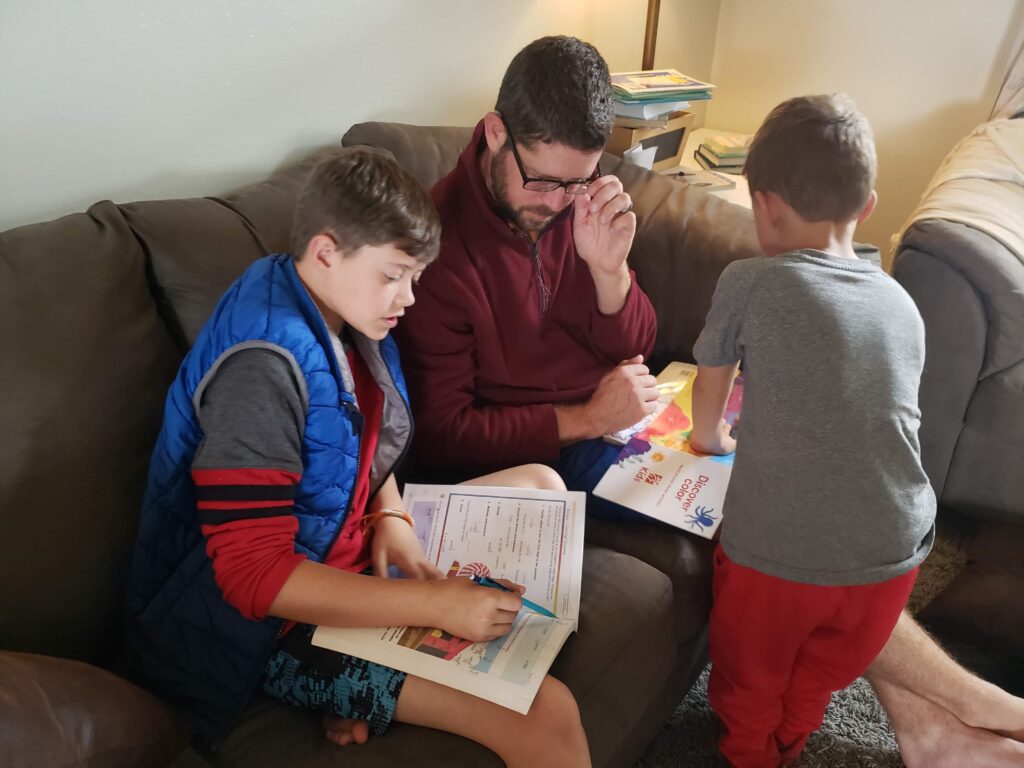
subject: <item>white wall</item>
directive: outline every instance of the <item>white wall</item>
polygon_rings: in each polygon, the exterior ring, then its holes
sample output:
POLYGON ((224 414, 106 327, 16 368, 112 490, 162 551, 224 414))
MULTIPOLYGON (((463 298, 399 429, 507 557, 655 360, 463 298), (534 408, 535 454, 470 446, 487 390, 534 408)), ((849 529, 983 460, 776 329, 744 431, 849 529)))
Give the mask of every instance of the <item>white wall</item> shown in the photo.
MULTIPOLYGON (((613 70, 640 68, 646 0, 178 0, 171 2, 152 0, 1 0, 0 5, 0 230, 81 210, 99 199, 130 200, 221 193, 264 177, 278 165, 321 144, 337 141, 350 124, 370 119, 425 124, 472 125, 493 104, 503 71, 514 53, 531 40, 546 34, 573 34, 592 41, 606 55, 613 70)), ((661 38, 656 63, 707 76, 710 72, 719 0, 663 0, 661 38)))
POLYGON ((705 119, 707 126, 752 133, 774 105, 791 96, 813 93, 844 91, 854 99, 873 125, 879 157, 879 205, 874 215, 858 229, 857 239, 877 244, 886 252, 890 236, 913 210, 936 167, 955 142, 989 115, 1010 57, 1012 43, 1024 19, 1024 3, 1019 0, 846 0, 721 0, 711 79, 718 87, 705 119))
POLYGON ((0 10, 0 229, 81 209, 104 196, 116 201, 216 193, 259 179, 289 157, 335 140, 354 122, 376 119, 429 124, 473 124, 493 103, 504 67, 521 46, 542 34, 584 31, 584 1, 420 0, 261 0, 91 0, 2 0, 0 10))
MULTIPOLYGON (((605 53, 613 69, 639 69, 647 0, 174 0, 0 0, 0 230, 82 210, 98 199, 131 200, 221 193, 264 177, 278 165, 318 145, 337 141, 350 124, 371 119, 427 124, 471 125, 493 105, 502 74, 513 55, 526 43, 545 34, 573 34, 589 40, 605 53)), ((709 75, 718 0, 664 0, 657 63, 709 75)))

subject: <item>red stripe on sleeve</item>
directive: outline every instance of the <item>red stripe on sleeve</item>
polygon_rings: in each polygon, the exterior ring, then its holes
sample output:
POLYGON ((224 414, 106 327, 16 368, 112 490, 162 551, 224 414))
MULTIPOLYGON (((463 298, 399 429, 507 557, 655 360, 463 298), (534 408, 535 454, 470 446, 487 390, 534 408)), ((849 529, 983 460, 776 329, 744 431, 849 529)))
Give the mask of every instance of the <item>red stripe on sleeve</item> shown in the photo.
MULTIPOLYGON (((216 524, 202 524, 201 529, 207 541, 206 552, 212 561, 215 578, 227 602, 248 619, 261 620, 266 616, 271 604, 293 571, 305 557, 294 551, 298 521, 292 513, 293 503, 291 499, 275 499, 253 500, 251 495, 244 499, 201 500, 196 503, 202 520, 204 511, 208 523, 211 517, 223 519, 236 517, 232 512, 238 510, 237 518, 216 524), (276 510, 274 513, 246 517, 246 510, 276 510)), ((298 473, 272 469, 242 468, 238 469, 193 469, 191 475, 197 487, 232 486, 278 488, 295 486, 302 477, 298 473)))
POLYGON ((296 485, 301 478, 300 474, 283 470, 254 468, 240 468, 238 469, 192 469, 192 479, 198 485, 212 486, 217 485, 296 485))
POLYGON ((293 507, 293 500, 261 501, 215 501, 201 500, 197 502, 197 508, 201 510, 227 510, 236 509, 243 510, 247 509, 282 508, 282 515, 293 507))

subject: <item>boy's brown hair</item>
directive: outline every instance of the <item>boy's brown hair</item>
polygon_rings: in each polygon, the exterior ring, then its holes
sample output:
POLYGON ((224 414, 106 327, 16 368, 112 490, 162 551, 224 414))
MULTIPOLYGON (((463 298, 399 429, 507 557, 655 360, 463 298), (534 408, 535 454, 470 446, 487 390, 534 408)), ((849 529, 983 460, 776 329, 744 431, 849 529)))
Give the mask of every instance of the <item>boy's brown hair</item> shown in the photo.
POLYGON ((298 196, 291 234, 291 252, 294 259, 300 260, 311 239, 324 232, 334 238, 343 254, 348 255, 365 246, 393 245, 422 263, 429 263, 435 259, 439 251, 440 223, 436 210, 426 190, 418 180, 382 152, 366 147, 333 149, 317 161, 298 196))
POLYGON ((751 145, 743 168, 751 192, 775 192, 802 218, 810 222, 825 221, 844 223, 856 219, 874 190, 877 168, 876 150, 870 125, 848 96, 841 94, 798 97, 788 100, 774 108, 757 132, 751 145))

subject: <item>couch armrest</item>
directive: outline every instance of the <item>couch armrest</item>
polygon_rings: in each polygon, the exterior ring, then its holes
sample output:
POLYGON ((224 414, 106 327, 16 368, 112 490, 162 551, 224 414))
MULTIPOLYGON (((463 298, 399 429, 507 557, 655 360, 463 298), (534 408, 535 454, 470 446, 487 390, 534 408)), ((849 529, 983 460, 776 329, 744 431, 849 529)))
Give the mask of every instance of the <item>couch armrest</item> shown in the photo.
MULTIPOLYGON (((1024 437, 1006 435, 1011 444, 999 446, 1001 437, 988 429, 991 414, 987 414, 985 389, 1004 389, 1002 381, 1020 376, 1015 371, 1024 356, 1024 264, 1002 244, 978 230, 955 222, 932 220, 915 223, 902 238, 893 262, 893 275, 915 300, 926 327, 926 358, 919 399, 923 419, 920 432, 923 462, 940 502, 978 513, 995 498, 1024 498, 1024 488, 1009 494, 1004 492, 1010 485, 1024 482, 1008 476, 987 503, 971 498, 969 477, 983 461, 977 450, 1006 453, 1009 448, 1024 449, 1024 437), (963 436, 973 420, 985 424, 986 441, 965 441, 963 436)), ((1023 396, 1017 407, 1024 406, 1023 396)))
POLYGON ((13 768, 45 765, 60 766, 92 765, 149 767, 169 764, 188 742, 188 729, 172 710, 152 695, 115 675, 85 663, 48 656, 2 651, 0 655, 0 764, 13 768))
MULTIPOLYGON (((1001 243, 983 232, 963 224, 941 220, 927 220, 913 224, 904 235, 894 256, 893 274, 902 284, 905 266, 900 263, 913 252, 926 255, 957 273, 976 295, 981 304, 985 325, 984 358, 977 377, 982 379, 1008 368, 1024 360, 1024 271, 1024 261, 1001 243)), ((914 286, 918 293, 910 292, 916 299, 928 300, 927 284, 914 286)))

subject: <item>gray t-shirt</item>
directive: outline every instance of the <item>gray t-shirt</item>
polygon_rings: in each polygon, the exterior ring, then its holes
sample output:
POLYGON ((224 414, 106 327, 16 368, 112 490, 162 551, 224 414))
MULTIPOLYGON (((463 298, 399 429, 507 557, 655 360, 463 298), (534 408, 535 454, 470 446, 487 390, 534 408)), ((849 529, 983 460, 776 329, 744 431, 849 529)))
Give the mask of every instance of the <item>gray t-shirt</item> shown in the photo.
POLYGON ((734 262, 722 273, 704 329, 693 350, 698 364, 719 367, 743 360, 744 397, 734 469, 724 505, 721 544, 732 561, 783 579, 821 585, 853 585, 883 581, 905 573, 925 560, 934 540, 935 497, 920 462, 918 388, 924 361, 924 327, 913 301, 894 280, 870 263, 811 250, 734 262))

